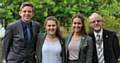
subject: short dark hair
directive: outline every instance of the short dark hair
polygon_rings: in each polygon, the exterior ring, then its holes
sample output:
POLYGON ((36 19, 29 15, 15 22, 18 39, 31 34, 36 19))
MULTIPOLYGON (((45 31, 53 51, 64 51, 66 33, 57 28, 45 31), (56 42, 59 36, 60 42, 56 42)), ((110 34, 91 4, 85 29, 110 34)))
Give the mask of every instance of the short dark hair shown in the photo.
POLYGON ((29 2, 23 2, 25 3, 21 3, 23 4, 21 5, 19 10, 21 11, 23 7, 24 8, 26 6, 32 7, 34 12, 34 6, 29 2))
POLYGON ((84 18, 83 14, 79 13, 74 15, 73 15, 72 19, 72 23, 74 19, 77 18, 81 19, 83 26, 81 30, 81 34, 84 35, 88 34, 86 32, 84 20, 84 18))

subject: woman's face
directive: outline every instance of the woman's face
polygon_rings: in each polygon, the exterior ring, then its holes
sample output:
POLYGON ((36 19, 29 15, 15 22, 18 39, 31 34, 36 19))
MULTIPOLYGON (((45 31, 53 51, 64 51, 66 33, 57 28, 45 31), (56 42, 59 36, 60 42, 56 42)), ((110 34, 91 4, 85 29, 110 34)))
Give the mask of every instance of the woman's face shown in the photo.
POLYGON ((55 35, 56 34, 57 26, 56 22, 52 20, 48 20, 45 27, 46 29, 47 34, 51 35, 55 35))
POLYGON ((77 33, 81 31, 81 29, 83 26, 83 24, 80 18, 74 18, 72 24, 73 32, 77 33))

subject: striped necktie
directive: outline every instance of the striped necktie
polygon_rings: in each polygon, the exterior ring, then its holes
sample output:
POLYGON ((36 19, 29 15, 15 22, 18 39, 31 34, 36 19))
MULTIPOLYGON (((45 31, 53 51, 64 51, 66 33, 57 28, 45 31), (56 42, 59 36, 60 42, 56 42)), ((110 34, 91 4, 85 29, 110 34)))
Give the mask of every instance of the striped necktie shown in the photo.
POLYGON ((98 46, 97 50, 98 48, 98 62, 100 63, 104 63, 104 59, 103 52, 102 43, 102 39, 101 39, 99 34, 97 34, 96 37, 97 38, 96 43, 98 46))

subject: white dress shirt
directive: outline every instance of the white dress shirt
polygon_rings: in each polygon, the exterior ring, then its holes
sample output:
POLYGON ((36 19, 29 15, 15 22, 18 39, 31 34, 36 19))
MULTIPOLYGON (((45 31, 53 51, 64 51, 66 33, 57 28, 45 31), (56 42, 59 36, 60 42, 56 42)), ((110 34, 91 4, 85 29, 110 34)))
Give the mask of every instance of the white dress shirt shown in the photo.
MULTIPOLYGON (((94 32, 95 37, 96 41, 98 39, 97 35, 99 34, 100 35, 100 39, 102 39, 104 38, 102 38, 103 34, 103 29, 101 29, 100 32, 94 32)), ((96 44, 97 56, 98 54, 98 53, 100 50, 98 47, 102 48, 103 52, 103 54, 104 54, 103 41, 103 40, 102 41, 102 42, 100 46, 96 43, 96 44)), ((102 62, 105 63, 105 62, 106 61, 102 62)), ((104 55, 103 56, 104 59, 104 55)), ((99 60, 98 61, 99 63, 99 60)))

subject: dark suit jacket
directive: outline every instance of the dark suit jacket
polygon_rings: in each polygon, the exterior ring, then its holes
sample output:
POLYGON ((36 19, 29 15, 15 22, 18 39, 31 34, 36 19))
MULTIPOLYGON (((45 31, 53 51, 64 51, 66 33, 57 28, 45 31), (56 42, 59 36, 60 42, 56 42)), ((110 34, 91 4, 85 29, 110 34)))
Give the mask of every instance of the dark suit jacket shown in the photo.
POLYGON ((19 20, 13 23, 8 25, 6 29, 5 36, 3 40, 4 55, 5 59, 5 60, 10 61, 8 60, 13 61, 16 63, 18 63, 18 60, 20 62, 21 61, 25 61, 27 58, 27 61, 29 57, 29 60, 31 56, 32 58, 35 54, 35 48, 37 40, 36 37, 37 39, 37 35, 39 32, 39 25, 40 27, 39 23, 32 21, 32 33, 33 31, 32 36, 32 44, 31 45, 27 45, 31 47, 30 48, 25 46, 27 46, 25 43, 26 43, 25 40, 23 32, 23 28, 22 25, 21 20, 19 20))
MULTIPOLYGON (((120 55, 120 50, 118 42, 119 44, 119 42, 117 37, 115 33, 107 30, 103 29, 103 46, 104 50, 103 54, 104 54, 105 63, 117 63, 117 60, 120 55)), ((94 43, 93 47, 94 45, 93 59, 93 63, 98 63, 98 59, 97 55, 96 46, 95 37, 93 32, 89 33, 89 34, 92 38, 94 43)))
MULTIPOLYGON (((92 63, 92 59, 93 47, 93 42, 91 37, 86 35, 87 36, 81 36, 81 40, 80 49, 79 56, 78 63, 92 63)), ((67 39, 67 46, 66 44, 67 48, 66 46, 67 50, 66 48, 67 52, 67 61, 68 61, 69 55, 68 46, 70 42, 72 37, 72 33, 71 33, 67 36, 66 41, 67 39)), ((67 63, 68 63, 69 62, 67 62, 67 63)))
MULTIPOLYGON (((38 41, 36 49, 37 50, 36 54, 37 53, 36 57, 37 55, 37 63, 42 63, 42 48, 46 35, 47 34, 44 34, 40 33, 38 37, 38 41)), ((65 45, 65 40, 61 38, 59 38, 59 39, 62 49, 61 55, 62 63, 66 63, 66 58, 65 45)), ((46 61, 47 61, 47 60, 46 59, 46 61)))

